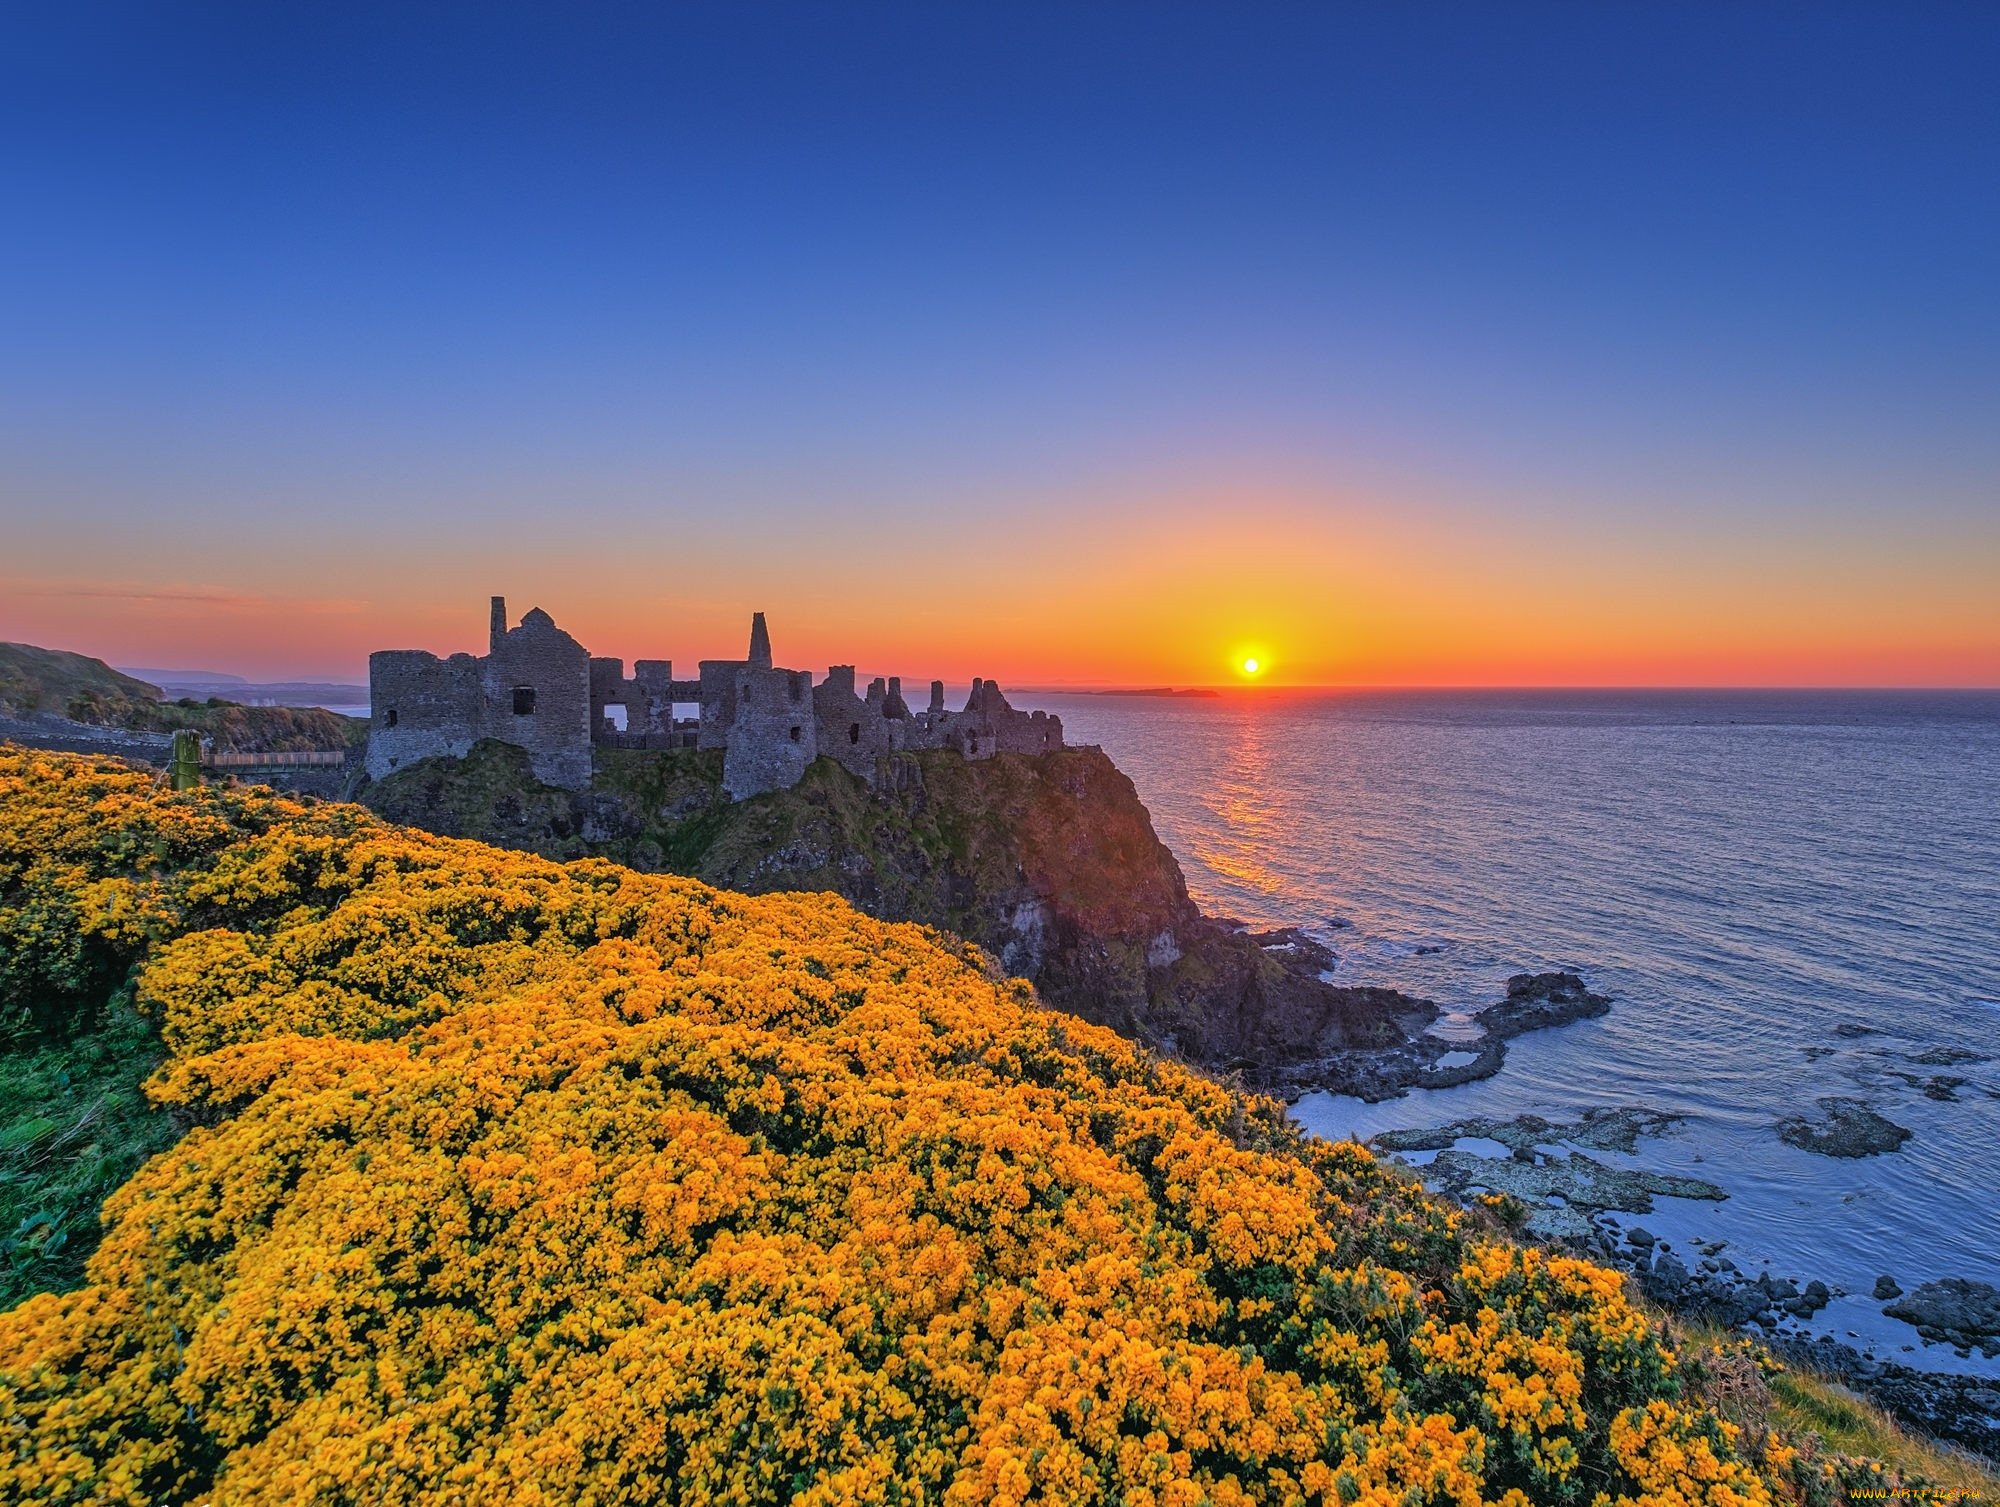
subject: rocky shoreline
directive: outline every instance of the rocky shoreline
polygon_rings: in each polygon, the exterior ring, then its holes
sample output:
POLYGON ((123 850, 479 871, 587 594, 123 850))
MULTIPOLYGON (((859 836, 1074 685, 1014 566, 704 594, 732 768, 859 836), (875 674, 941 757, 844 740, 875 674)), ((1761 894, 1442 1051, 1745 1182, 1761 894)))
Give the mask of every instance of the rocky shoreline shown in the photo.
POLYGON ((1405 1038, 1396 1044, 1343 1049, 1258 1067, 1256 1084, 1293 1102, 1306 1093, 1324 1091, 1377 1102, 1418 1089, 1448 1088, 1494 1076, 1505 1063, 1507 1041, 1524 1034, 1606 1014, 1613 1001, 1590 990, 1581 977, 1573 972, 1518 973, 1507 980, 1505 998, 1479 1011, 1474 1019, 1484 1033, 1469 1043, 1428 1034, 1427 1028, 1441 1013, 1433 1003, 1389 990, 1329 984, 1320 977, 1337 962, 1335 952, 1294 926, 1265 932, 1244 932, 1265 954, 1296 975, 1308 975, 1324 990, 1365 997, 1378 1009, 1399 1007, 1405 1038))
MULTIPOLYGON (((1647 1298, 1685 1317, 1753 1335, 1786 1360, 1840 1381, 1933 1436, 2000 1461, 2000 1380, 1932 1370, 1888 1360, 1804 1327, 1834 1300, 1854 1295, 1836 1285, 1740 1269, 1725 1240, 1689 1240, 1683 1250, 1623 1216, 1652 1214, 1656 1196, 1723 1201, 1727 1190, 1708 1181, 1607 1165, 1588 1152, 1634 1153, 1641 1138, 1663 1134, 1685 1117, 1640 1107, 1593 1109, 1574 1122, 1552 1122, 1530 1114, 1503 1121, 1487 1118, 1377 1135, 1371 1145, 1408 1162, 1432 1186, 1466 1203, 1481 1194, 1503 1196, 1502 1210, 1528 1235, 1627 1272, 1647 1298)), ((1960 1357, 2000 1358, 2000 1290, 1985 1282, 1953 1277, 1925 1284, 1907 1294, 1890 1275, 1882 1275, 1869 1293, 1885 1316, 1910 1324, 1923 1344, 1947 1344, 1960 1357)), ((1852 1139, 1823 1140, 1810 1148, 1835 1157, 1859 1154, 1852 1139)))

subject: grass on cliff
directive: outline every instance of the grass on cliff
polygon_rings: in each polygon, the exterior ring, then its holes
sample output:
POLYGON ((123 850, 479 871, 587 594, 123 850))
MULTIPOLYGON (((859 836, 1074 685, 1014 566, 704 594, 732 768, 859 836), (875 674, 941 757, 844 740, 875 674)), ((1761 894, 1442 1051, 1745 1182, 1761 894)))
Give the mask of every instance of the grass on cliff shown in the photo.
POLYGON ((1935 1483, 1941 1490, 1988 1502, 2000 1501, 2000 1472, 1962 1451, 1936 1443, 1908 1429, 1886 1411, 1837 1382, 1800 1369, 1791 1369, 1770 1377, 1771 1419, 1782 1435, 1796 1442, 1812 1438, 1821 1452, 1878 1461, 1903 1476, 1935 1483))
POLYGON ((982 940, 977 917, 996 901, 1034 891, 1106 935, 1130 933, 1184 901, 1175 870, 1128 781, 1096 750, 1070 750, 1033 759, 1007 755, 974 762, 946 750, 900 756, 906 785, 887 796, 824 756, 792 788, 732 803, 722 792, 722 754, 712 750, 641 751, 598 749, 590 791, 569 793, 534 780, 523 749, 483 740, 463 760, 429 759, 371 785, 360 798, 380 815, 442 834, 468 837, 560 859, 598 855, 646 872, 672 871, 749 893, 799 889, 837 892, 877 915, 947 927, 982 940))
POLYGON ((1904 1497, 2000 1502, 2000 1470, 1958 1447, 1932 1440, 1837 1381, 1789 1363, 1781 1365, 1753 1341, 1709 1323, 1683 1320, 1641 1299, 1644 1308, 1676 1338, 1691 1396, 1736 1425, 1749 1452, 1758 1453, 1769 1439, 1798 1452, 1800 1467, 1794 1477, 1808 1486, 1820 1475, 1825 1494, 1804 1491, 1808 1507, 1831 1501, 1863 1500, 1874 1465, 1901 1481, 1925 1483, 1925 1491, 1904 1490, 1904 1497))

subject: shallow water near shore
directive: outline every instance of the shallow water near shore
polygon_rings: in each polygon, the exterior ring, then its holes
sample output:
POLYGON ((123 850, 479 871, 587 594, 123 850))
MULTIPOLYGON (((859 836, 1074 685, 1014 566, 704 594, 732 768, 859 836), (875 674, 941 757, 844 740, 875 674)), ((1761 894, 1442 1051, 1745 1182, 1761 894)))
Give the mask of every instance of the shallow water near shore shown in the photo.
POLYGON ((1653 1213, 1626 1217, 1688 1252, 1693 1239, 1722 1240, 1743 1272, 1821 1280, 1844 1292, 1808 1326, 1910 1365, 2000 1376, 2000 1363, 1928 1345, 1868 1295, 1882 1272, 1908 1289, 1947 1275, 2000 1282, 2000 692, 1271 692, 1185 700, 1046 695, 1013 698, 1061 713, 1071 743, 1099 743, 1133 780, 1204 908, 1260 925, 1303 924, 1339 952, 1336 982, 1390 985, 1429 997, 1447 1010, 1440 1034, 1478 1035, 1473 1018, 1518 970, 1574 969, 1617 1002, 1609 1016, 1515 1039, 1496 1078, 1373 1104, 1319 1093, 1299 1102, 1296 1117, 1322 1135, 1361 1134, 1531 1113, 1566 1121, 1595 1106, 1640 1105, 1687 1116, 1674 1129, 1600 1161, 1709 1179, 1730 1193, 1722 1204, 1662 1197, 1653 1213), (1861 1099, 1913 1135, 1898 1152, 1844 1161, 1787 1146, 1773 1127, 1831 1097, 1861 1099))

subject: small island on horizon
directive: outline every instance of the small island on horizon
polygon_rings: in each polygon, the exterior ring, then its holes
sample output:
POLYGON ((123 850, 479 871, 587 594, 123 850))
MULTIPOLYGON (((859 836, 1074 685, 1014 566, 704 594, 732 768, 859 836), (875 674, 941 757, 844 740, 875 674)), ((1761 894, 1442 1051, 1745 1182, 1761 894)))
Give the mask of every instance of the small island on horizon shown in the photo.
POLYGON ((1032 691, 1026 694, 1067 694, 1097 696, 1170 698, 1219 698, 1222 694, 1218 689, 1207 687, 1176 688, 1170 687, 1085 689, 1051 687, 1042 690, 1032 691))

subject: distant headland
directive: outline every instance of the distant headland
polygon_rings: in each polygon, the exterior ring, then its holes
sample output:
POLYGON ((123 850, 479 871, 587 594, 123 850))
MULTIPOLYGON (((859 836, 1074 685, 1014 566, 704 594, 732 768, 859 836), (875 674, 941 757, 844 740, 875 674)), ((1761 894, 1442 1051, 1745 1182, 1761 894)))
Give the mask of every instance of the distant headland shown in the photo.
POLYGON ((1221 693, 1214 688, 1182 688, 1161 687, 1157 688, 1120 688, 1091 691, 1082 694, 1112 696, 1174 698, 1218 698, 1221 693))

